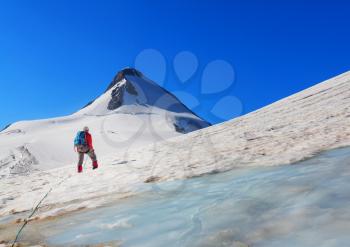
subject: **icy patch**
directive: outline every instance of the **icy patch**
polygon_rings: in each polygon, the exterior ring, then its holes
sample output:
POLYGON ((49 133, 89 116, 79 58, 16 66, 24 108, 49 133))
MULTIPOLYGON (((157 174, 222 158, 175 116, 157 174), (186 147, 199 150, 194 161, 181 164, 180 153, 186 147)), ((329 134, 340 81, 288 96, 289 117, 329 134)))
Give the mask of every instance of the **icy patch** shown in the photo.
MULTIPOLYGON (((121 241, 124 246, 211 246, 255 246, 259 247, 300 246, 347 246, 350 240, 348 232, 350 228, 350 147, 327 152, 292 166, 266 167, 234 170, 224 173, 177 181, 147 184, 149 191, 140 196, 118 201, 110 206, 78 213, 51 222, 30 225, 32 231, 40 232, 49 245, 60 245, 64 246, 92 244, 115 241, 121 241), (76 236, 85 236, 77 239, 76 236)), ((30 235, 24 235, 23 240, 30 240, 30 235)))

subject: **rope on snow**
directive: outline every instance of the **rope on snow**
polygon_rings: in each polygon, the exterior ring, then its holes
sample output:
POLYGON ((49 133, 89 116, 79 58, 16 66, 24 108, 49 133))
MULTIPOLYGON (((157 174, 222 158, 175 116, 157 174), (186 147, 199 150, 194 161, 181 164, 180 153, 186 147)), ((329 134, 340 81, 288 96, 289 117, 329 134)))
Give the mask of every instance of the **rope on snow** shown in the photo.
MULTIPOLYGON (((35 207, 29 216, 25 219, 23 224, 17 233, 15 239, 12 244, 11 247, 14 247, 16 243, 17 242, 20 235, 25 226, 28 224, 29 220, 34 214, 38 209, 41 204, 44 200, 49 194, 53 189, 53 187, 52 186, 49 190, 43 197, 35 207)), ((70 175, 65 178, 64 178, 55 186, 56 188, 62 184, 65 181, 72 176, 70 175)), ((86 161, 84 157, 84 165, 86 161)))

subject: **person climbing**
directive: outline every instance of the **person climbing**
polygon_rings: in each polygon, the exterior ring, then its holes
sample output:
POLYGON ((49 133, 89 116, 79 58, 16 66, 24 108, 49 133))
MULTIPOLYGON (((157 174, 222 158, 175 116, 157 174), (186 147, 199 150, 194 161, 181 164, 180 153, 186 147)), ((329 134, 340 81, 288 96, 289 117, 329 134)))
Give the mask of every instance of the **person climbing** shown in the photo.
POLYGON ((77 169, 78 173, 81 173, 83 169, 82 164, 83 166, 84 154, 86 154, 90 157, 92 161, 93 169, 97 169, 98 168, 98 164, 97 159, 92 143, 92 138, 90 132, 89 134, 89 129, 86 125, 82 130, 78 132, 74 141, 74 148, 77 153, 78 151, 79 159, 77 169))

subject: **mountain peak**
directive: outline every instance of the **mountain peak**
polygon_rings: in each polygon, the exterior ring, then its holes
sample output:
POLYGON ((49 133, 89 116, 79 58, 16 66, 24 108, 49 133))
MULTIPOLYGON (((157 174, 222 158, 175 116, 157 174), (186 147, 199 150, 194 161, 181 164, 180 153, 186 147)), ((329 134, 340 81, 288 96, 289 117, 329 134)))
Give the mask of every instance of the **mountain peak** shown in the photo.
POLYGON ((91 116, 101 116, 120 113, 133 115, 137 114, 152 115, 162 115, 170 121, 178 133, 179 132, 186 133, 195 130, 210 126, 210 124, 199 117, 187 107, 174 95, 142 74, 141 72, 133 68, 125 68, 117 73, 103 94, 76 113, 91 116))
POLYGON ((190 113, 196 115, 189 109, 175 96, 170 92, 146 77, 139 71, 133 68, 125 68, 117 73, 103 94, 95 100, 86 105, 83 109, 89 108, 89 112, 93 111, 94 113, 99 115, 104 114, 108 111, 112 111, 117 109, 122 106, 133 106, 137 105, 147 107, 155 107, 174 112, 181 113, 190 113), (97 112, 97 107, 100 112, 97 112))
POLYGON ((109 85, 105 91, 106 92, 114 86, 120 81, 126 77, 127 75, 129 76, 133 76, 142 78, 143 76, 143 74, 139 71, 134 68, 128 67, 127 67, 118 72, 109 85))

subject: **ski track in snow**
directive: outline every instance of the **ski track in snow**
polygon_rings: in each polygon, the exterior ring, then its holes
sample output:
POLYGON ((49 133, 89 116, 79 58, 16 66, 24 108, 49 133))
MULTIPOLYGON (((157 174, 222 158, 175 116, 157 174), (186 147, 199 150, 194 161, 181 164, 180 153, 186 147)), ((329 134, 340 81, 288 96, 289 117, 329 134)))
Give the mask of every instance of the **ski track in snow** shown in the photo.
POLYGON ((16 176, 0 179, 0 216, 13 215, 16 219, 16 213, 29 211, 43 196, 49 190, 67 176, 72 176, 58 187, 54 187, 34 217, 41 218, 60 215, 68 212, 95 207, 141 192, 143 183, 187 178, 229 170, 237 167, 256 166, 269 166, 289 164, 308 158, 324 150, 350 145, 350 71, 296 94, 281 100, 261 109, 230 121, 184 135, 147 145, 134 147, 101 157, 99 169, 92 171, 90 161, 87 160, 83 174, 77 174, 75 165, 71 165, 48 170, 31 172, 24 176, 16 176))

